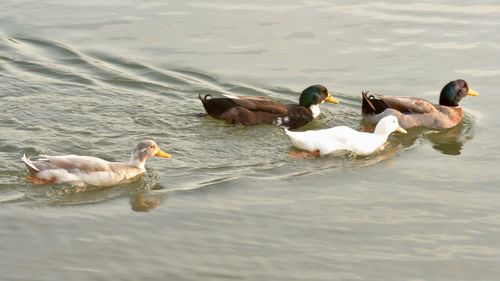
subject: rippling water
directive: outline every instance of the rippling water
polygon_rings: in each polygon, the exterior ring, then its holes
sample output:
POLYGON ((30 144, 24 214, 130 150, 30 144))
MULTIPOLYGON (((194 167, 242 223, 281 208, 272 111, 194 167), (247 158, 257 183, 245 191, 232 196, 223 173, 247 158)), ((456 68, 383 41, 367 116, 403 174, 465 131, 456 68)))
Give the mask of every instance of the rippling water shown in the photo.
POLYGON ((329 1, 228 2, 172 1, 16 1, 6 0, 0 11, 0 276, 2 280, 324 280, 496 280, 500 272, 500 216, 498 121, 500 62, 496 59, 500 48, 500 5, 495 1, 439 1, 413 2, 329 1), (302 89, 318 82, 329 88, 343 103, 322 106, 323 115, 303 129, 324 128, 341 124, 360 129, 360 91, 423 97, 434 101, 445 82, 459 78, 465 79, 481 96, 464 98, 465 122, 453 129, 442 131, 411 130, 407 136, 395 135, 386 149, 366 158, 347 154, 316 159, 290 159, 287 153, 293 149, 281 129, 273 126, 234 127, 204 116, 198 94, 231 94, 264 96, 293 103, 302 89), (175 158, 148 160, 146 176, 127 184, 108 188, 32 185, 24 179, 27 174, 19 158, 24 154, 87 154, 114 161, 127 160, 134 144, 145 138, 153 139, 175 158))

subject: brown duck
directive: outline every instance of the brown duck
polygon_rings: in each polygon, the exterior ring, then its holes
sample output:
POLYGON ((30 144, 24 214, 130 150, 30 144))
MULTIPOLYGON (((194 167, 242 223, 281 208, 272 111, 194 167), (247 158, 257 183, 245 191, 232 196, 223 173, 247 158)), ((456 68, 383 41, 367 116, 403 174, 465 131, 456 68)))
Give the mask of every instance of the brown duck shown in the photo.
POLYGON ((453 127, 462 121, 464 114, 463 110, 459 103, 464 96, 478 96, 478 93, 470 89, 466 81, 460 79, 452 81, 445 85, 441 92, 440 97, 439 104, 435 104, 420 98, 410 97, 398 97, 378 95, 368 95, 366 91, 362 93, 362 115, 364 120, 369 123, 375 124, 384 117, 390 115, 396 116, 400 125, 405 129, 421 126, 433 129, 444 129, 453 127))
POLYGON ((299 104, 285 104, 262 97, 229 96, 222 98, 212 98, 209 93, 203 97, 200 95, 199 97, 206 111, 211 117, 222 120, 230 124, 243 125, 273 124, 286 127, 293 129, 301 127, 316 118, 320 113, 319 105, 325 101, 336 104, 340 102, 332 96, 324 86, 320 85, 314 85, 305 89, 300 95, 299 104))

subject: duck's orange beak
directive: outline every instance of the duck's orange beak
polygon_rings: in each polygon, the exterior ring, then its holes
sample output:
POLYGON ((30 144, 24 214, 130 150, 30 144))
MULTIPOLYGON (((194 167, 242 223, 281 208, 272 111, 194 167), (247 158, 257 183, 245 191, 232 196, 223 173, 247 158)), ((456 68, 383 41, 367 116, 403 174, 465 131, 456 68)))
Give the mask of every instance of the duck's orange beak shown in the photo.
POLYGON ((479 96, 479 93, 478 93, 470 88, 469 89, 466 95, 469 96, 479 96))
POLYGON ((400 126, 395 130, 400 133, 406 134, 407 132, 405 129, 400 126))
POLYGON ((329 102, 335 104, 339 104, 340 102, 339 100, 334 98, 329 92, 328 95, 325 100, 327 102, 329 102))
POLYGON ((163 151, 159 148, 158 149, 155 155, 153 156, 159 157, 166 158, 170 158, 173 157, 169 154, 163 151))

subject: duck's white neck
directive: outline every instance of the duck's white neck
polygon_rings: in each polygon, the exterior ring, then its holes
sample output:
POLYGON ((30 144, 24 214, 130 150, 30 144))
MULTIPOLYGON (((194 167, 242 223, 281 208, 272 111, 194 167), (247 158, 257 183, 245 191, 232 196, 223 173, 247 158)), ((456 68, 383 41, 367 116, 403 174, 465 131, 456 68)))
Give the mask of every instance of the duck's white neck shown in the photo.
POLYGON ((313 117, 314 118, 318 117, 320 114, 321 113, 319 105, 315 104, 316 105, 312 105, 308 108, 312 111, 313 117))
POLYGON ((379 125, 381 126, 376 126, 375 131, 374 129, 374 134, 383 137, 385 139, 389 138, 388 137, 392 132, 387 129, 387 127, 382 124, 379 125))
POLYGON ((146 159, 141 159, 132 153, 130 160, 128 164, 131 166, 137 167, 138 168, 142 170, 145 170, 145 163, 146 159))

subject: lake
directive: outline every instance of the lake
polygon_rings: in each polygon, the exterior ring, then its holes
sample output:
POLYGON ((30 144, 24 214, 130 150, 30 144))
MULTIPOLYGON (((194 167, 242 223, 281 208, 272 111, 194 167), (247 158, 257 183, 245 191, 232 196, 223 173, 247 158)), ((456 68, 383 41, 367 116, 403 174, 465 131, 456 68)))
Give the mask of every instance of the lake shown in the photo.
POLYGON ((202 1, 106 0, 66 1, 3 0, 0 15, 0 280, 9 280, 485 280, 497 280, 500 273, 500 162, 498 92, 500 77, 500 3, 496 1, 335 1, 202 1), (322 115, 302 129, 317 129, 340 125, 361 128, 361 92, 420 97, 437 102, 440 90, 449 80, 465 79, 481 96, 465 98, 461 103, 466 113, 463 123, 447 131, 415 129, 404 135, 393 134, 386 149, 365 158, 346 154, 310 159, 292 159, 287 154, 294 150, 281 128, 267 125, 249 127, 231 126, 205 116, 198 94, 258 95, 290 103, 298 101, 298 94, 309 85, 324 84, 342 104, 322 104, 322 115), (146 174, 138 180, 109 188, 35 185, 26 180, 27 172, 20 158, 24 154, 75 154, 96 156, 111 161, 127 161, 135 143, 147 138, 155 140, 173 159, 149 159, 146 174))

